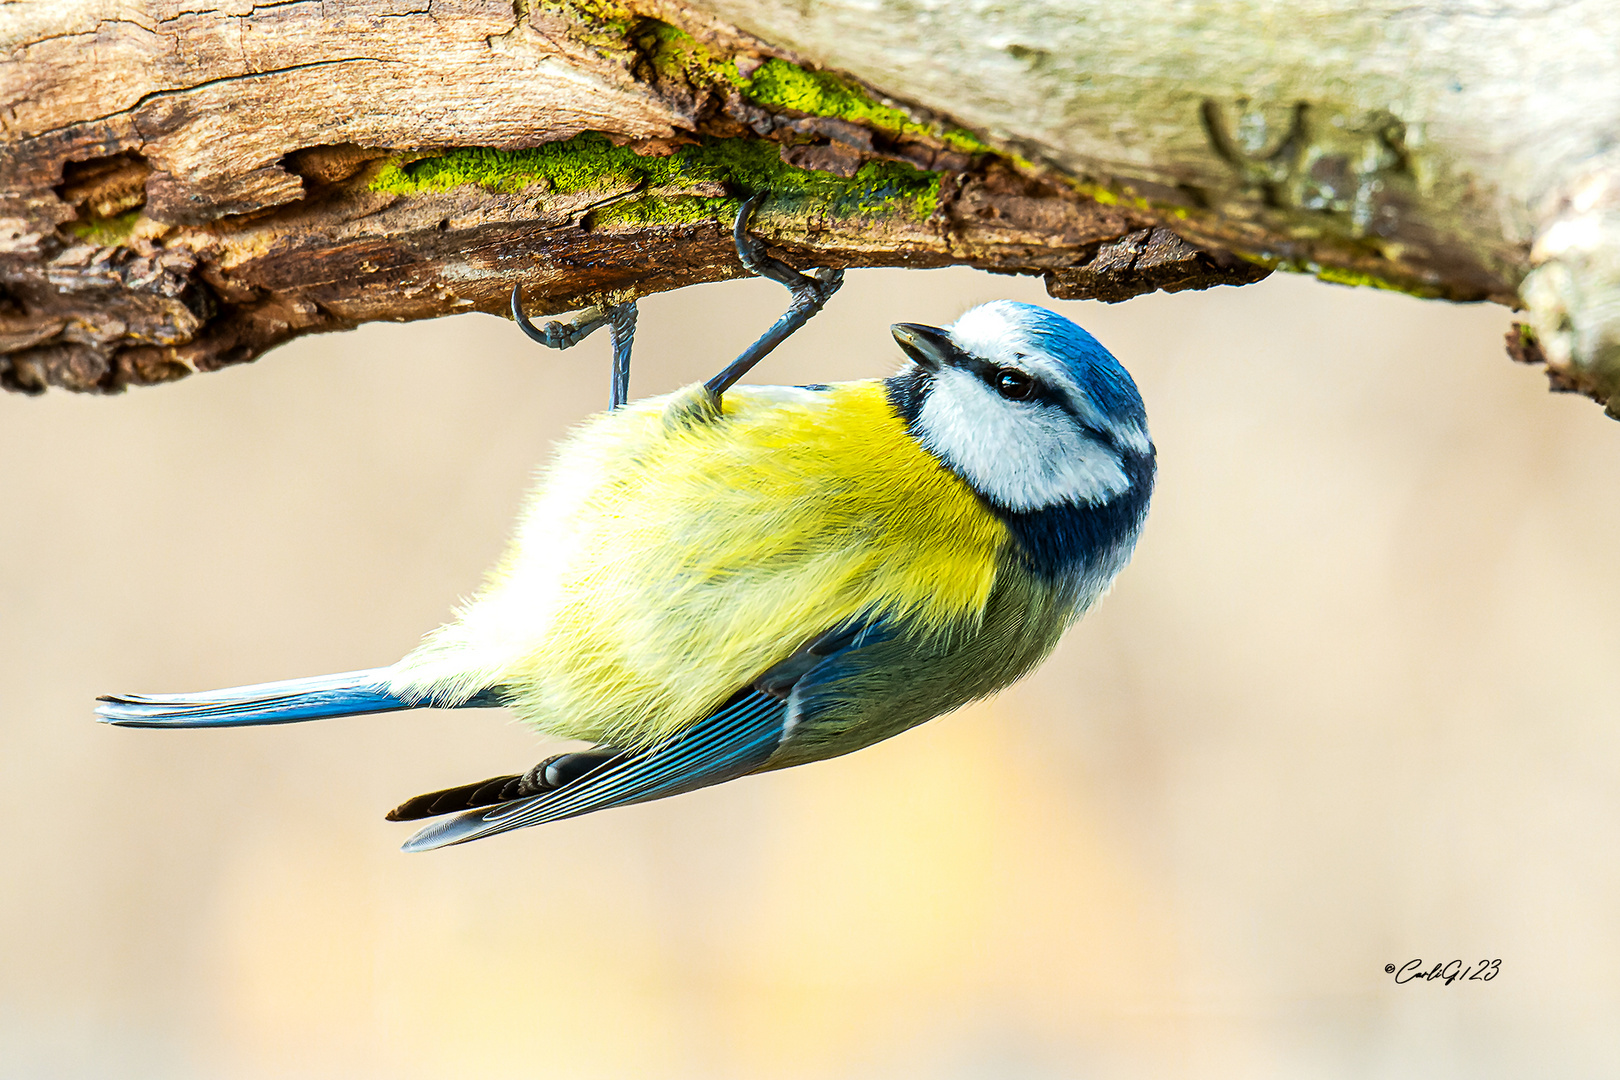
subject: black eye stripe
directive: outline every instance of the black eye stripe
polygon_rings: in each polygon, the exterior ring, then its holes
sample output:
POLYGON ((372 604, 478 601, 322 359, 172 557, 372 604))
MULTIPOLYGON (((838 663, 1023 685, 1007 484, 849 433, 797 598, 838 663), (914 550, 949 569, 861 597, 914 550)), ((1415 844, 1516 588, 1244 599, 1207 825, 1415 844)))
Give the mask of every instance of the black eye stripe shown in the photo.
MULTIPOLYGON (((1116 437, 1112 433, 1094 427, 1081 416, 1067 396, 1045 380, 1022 369, 1012 369, 1026 375, 1031 381, 1034 390, 1026 397, 1018 400, 1020 404, 1036 404, 1061 410, 1081 429, 1093 438, 1118 452, 1123 452, 1116 437)), ((1002 397, 997 385, 1000 374, 1008 368, 959 351, 949 361, 951 366, 970 372, 982 381, 987 387, 1002 397)))
MULTIPOLYGON (((998 377, 1005 367, 974 357, 963 354, 952 365, 972 373, 987 385, 994 389, 998 377)), ((1034 376, 1028 376, 1034 381, 1039 382, 1034 376)))
POLYGON ((958 358, 953 358, 953 366, 972 373, 991 389, 1000 393, 998 385, 1002 372, 1010 370, 1026 377, 1031 382, 1032 392, 1019 400, 1030 403, 1038 403, 1058 408, 1074 417, 1074 412, 1065 396, 1045 380, 1025 370, 996 364, 961 353, 958 358))

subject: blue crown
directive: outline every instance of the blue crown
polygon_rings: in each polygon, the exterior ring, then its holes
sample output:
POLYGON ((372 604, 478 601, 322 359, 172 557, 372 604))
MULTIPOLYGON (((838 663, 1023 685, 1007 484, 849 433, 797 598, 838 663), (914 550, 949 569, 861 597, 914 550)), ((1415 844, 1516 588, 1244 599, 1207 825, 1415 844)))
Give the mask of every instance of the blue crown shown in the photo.
POLYGON ((1145 422, 1145 407, 1133 379, 1110 352, 1089 333, 1067 318, 1039 306, 1013 301, 1001 301, 995 305, 1004 309, 1009 322, 1025 333, 1033 346, 1066 365, 1076 382, 1110 419, 1145 422))

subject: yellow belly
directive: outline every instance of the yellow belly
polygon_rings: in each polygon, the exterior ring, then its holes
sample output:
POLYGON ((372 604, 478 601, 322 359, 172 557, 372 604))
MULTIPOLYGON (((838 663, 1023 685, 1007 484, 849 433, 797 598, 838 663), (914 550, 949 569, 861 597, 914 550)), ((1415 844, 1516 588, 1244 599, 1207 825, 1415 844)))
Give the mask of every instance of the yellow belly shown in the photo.
POLYGON ((697 387, 594 417, 563 445, 539 482, 513 544, 473 601, 396 668, 396 690, 423 694, 506 686, 517 713, 547 732, 623 746, 644 745, 694 722, 816 634, 860 613, 902 616, 921 634, 948 636, 972 629, 983 614, 1007 532, 963 482, 917 445, 889 405, 881 382, 843 383, 827 391, 741 386, 726 393, 722 419, 672 423, 695 398, 697 387))

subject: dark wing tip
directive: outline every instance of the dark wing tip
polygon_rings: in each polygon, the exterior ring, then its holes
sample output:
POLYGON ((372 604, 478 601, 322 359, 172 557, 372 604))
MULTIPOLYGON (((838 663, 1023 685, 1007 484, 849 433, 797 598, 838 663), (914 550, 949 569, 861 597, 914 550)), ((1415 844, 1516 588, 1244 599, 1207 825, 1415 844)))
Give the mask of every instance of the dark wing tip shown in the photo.
POLYGON ((415 820, 499 803, 518 797, 524 774, 515 774, 495 777, 410 798, 386 814, 386 820, 393 821, 415 820))

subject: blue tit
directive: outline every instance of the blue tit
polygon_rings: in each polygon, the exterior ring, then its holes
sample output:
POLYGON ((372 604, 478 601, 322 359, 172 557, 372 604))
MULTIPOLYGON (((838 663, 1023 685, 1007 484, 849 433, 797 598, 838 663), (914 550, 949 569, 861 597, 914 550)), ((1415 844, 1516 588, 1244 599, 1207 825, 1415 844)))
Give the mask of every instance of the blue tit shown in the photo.
POLYGON ((892 333, 910 362, 894 377, 809 387, 738 386, 721 396, 705 383, 594 415, 561 444, 526 505, 509 548, 472 599, 393 667, 194 694, 103 698, 99 717, 117 725, 161 727, 270 724, 419 707, 506 706, 544 734, 592 742, 595 748, 551 757, 527 771, 419 796, 388 814, 394 820, 440 817, 407 841, 406 850, 425 850, 846 754, 1008 686, 1046 658, 1066 628, 1107 590, 1130 557, 1147 513, 1156 464, 1142 401, 1130 375, 1091 335, 1053 311, 999 300, 970 310, 946 329, 898 323, 892 333))

